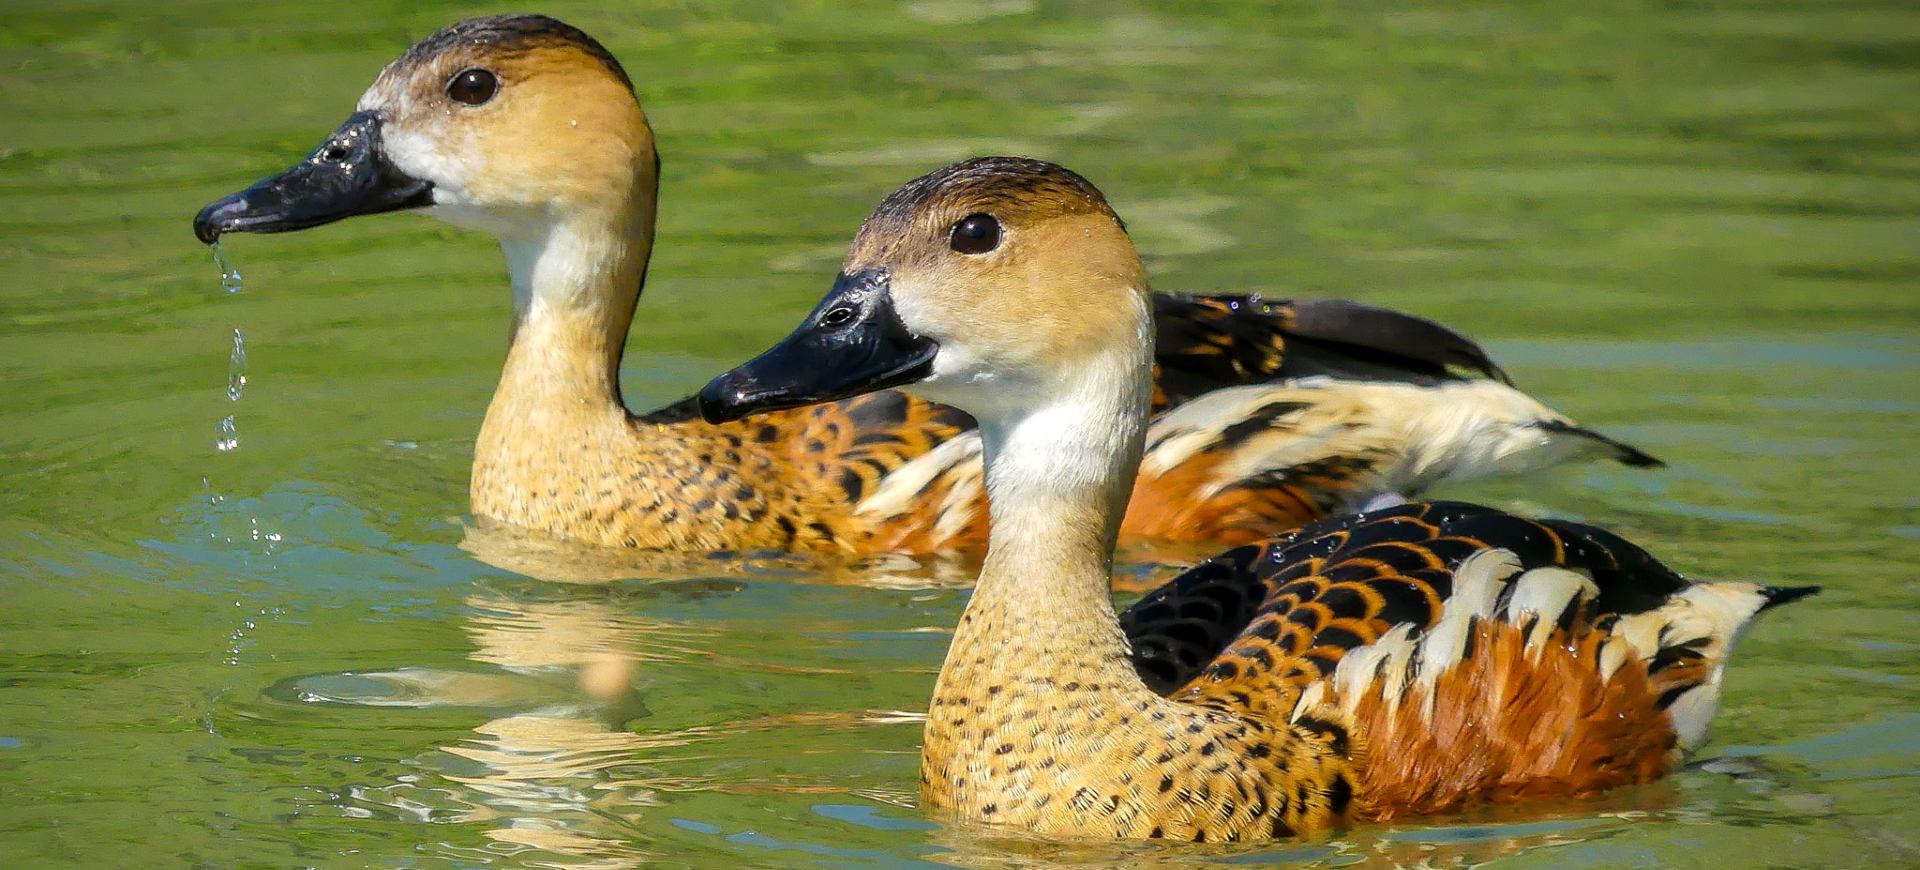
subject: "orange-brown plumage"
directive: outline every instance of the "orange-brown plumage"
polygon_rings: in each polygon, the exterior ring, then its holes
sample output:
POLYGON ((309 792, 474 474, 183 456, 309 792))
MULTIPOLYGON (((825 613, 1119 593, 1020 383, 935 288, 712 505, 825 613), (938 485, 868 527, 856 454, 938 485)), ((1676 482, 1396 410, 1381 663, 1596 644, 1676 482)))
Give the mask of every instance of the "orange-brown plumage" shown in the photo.
POLYGON ((1663 713, 1643 663, 1623 667, 1606 681, 1593 666, 1606 635, 1581 625, 1575 632, 1556 631, 1537 655, 1529 651, 1522 629, 1496 622, 1481 622, 1474 631, 1475 654, 1440 676, 1431 692, 1417 686, 1392 704, 1374 695, 1358 704, 1353 726, 1372 746, 1392 748, 1370 754, 1359 783, 1366 800, 1363 817, 1375 821, 1448 811, 1479 802, 1507 802, 1552 797, 1583 797, 1624 785, 1651 781, 1665 775, 1673 763, 1676 734, 1663 713), (1431 696, 1431 718, 1420 713, 1431 696))
POLYGON ((1202 455, 1177 465, 1162 475, 1143 475, 1137 480, 1122 527, 1124 535, 1167 541, 1209 541, 1233 546, 1265 538, 1272 530, 1295 527, 1325 515, 1338 504, 1330 497, 1344 491, 1343 481, 1323 478, 1303 487, 1289 484, 1233 485, 1205 498, 1210 482, 1221 474, 1220 466, 1227 460, 1225 450, 1202 455))

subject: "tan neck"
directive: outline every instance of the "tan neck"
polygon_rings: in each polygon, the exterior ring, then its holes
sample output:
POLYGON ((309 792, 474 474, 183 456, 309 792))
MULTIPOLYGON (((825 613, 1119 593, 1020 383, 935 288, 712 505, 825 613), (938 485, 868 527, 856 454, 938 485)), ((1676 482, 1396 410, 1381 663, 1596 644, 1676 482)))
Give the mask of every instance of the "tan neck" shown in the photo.
MULTIPOLYGON (((1015 421, 981 421, 992 528, 988 554, 972 601, 981 608, 1003 606, 1026 626, 1086 640, 1118 636, 1109 597, 1111 557, 1126 499, 1136 473, 1143 440, 1147 380, 1124 368, 1131 354, 1115 353, 1112 372, 1091 374, 1082 379, 1083 387, 1058 400, 1026 411, 1015 421)), ((962 629, 976 633, 1007 630, 977 620, 962 629)))
POLYGON ((483 428, 482 443, 513 429, 519 439, 585 414, 599 417, 623 409, 618 382, 618 368, 644 279, 654 235, 654 185, 648 172, 623 207, 604 213, 584 212, 556 222, 531 238, 501 240, 513 283, 514 315, 507 358, 483 428))
POLYGON ((992 802, 987 782, 954 785, 955 771, 972 769, 1011 736, 981 723, 1016 719, 1030 710, 1047 708, 1046 693, 1066 687, 1077 701, 1103 706, 1120 705, 1150 694, 1131 667, 1127 646, 1111 605, 1109 589, 1112 549, 1142 447, 1150 384, 1147 366, 1134 358, 1149 348, 1116 350, 1105 369, 1075 377, 1080 386, 1011 420, 984 419, 982 429, 992 526, 991 541, 982 574, 944 663, 931 709, 923 765, 933 774, 928 794, 938 803, 992 802))

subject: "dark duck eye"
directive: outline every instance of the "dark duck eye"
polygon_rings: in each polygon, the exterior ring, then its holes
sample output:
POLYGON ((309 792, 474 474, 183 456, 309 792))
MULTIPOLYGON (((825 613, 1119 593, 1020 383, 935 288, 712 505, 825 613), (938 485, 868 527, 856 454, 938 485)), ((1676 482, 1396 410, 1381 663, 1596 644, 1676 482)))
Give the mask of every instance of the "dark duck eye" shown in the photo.
POLYGON ((853 320, 856 312, 851 308, 841 307, 830 310, 819 319, 819 326, 826 328, 834 328, 845 325, 853 320))
POLYGON ((977 212, 962 219, 954 225, 950 237, 950 246, 954 251, 964 254, 981 254, 994 250, 999 244, 1001 237, 1000 223, 990 215, 977 212))
POLYGON ((447 93, 450 99, 469 105, 477 106, 486 103, 495 95, 498 85, 496 76, 488 70, 476 68, 470 68, 457 73, 448 84, 447 93))

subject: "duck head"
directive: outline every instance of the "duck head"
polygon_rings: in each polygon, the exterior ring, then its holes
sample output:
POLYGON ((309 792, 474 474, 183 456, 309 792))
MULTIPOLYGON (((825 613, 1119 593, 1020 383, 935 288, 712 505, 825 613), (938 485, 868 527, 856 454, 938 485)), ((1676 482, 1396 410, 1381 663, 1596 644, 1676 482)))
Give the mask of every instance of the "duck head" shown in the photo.
POLYGON ((604 47, 580 30, 543 15, 515 15, 472 19, 444 28, 416 44, 383 70, 345 122, 300 163, 239 193, 206 206, 193 221, 196 237, 209 244, 228 232, 284 233, 361 215, 418 208, 455 224, 491 233, 506 243, 541 243, 556 225, 580 218, 603 221, 638 210, 650 234, 658 167, 651 132, 626 73, 604 47))
POLYGON ((1136 384, 1126 393, 1142 392, 1152 348, 1150 302, 1141 262, 1119 218, 1092 184, 1063 167, 1034 159, 991 157, 963 161, 914 180, 887 197, 863 224, 832 290, 794 332, 772 349, 709 383, 699 395, 702 414, 712 423, 896 386, 969 411, 987 424, 1002 411, 1017 414, 1076 391, 1117 389, 1087 380, 1101 373, 1136 384))

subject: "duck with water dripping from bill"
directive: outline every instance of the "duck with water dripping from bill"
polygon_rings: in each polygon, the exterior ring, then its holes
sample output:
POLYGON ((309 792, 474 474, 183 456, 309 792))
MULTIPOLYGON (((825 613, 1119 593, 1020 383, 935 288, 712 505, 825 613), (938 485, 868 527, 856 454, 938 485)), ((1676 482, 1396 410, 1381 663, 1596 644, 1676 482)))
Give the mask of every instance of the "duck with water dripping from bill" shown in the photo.
MULTIPOLYGON (((648 414, 632 415, 621 401, 617 372, 653 245, 659 165, 648 121, 619 62, 591 36, 551 18, 518 14, 463 21, 426 37, 382 71, 344 124, 295 167, 205 208, 194 221, 197 237, 210 244, 226 233, 300 230, 363 215, 414 209, 498 237, 512 278, 513 320, 506 361, 475 446, 469 497, 474 515, 556 537, 609 546, 699 551, 775 549, 831 553, 920 552, 984 546, 986 519, 976 423, 961 411, 888 392, 726 425, 701 422, 686 401, 648 414)), ((1125 534, 1144 538, 1237 543, 1390 493, 1416 493, 1438 484, 1596 456, 1646 466, 1652 457, 1580 427, 1513 388, 1474 342, 1427 320, 1348 302, 1160 295, 1150 301, 1158 343, 1154 425, 1125 534)), ((1044 317, 1059 300, 1034 298, 1031 310, 1044 317)))
POLYGON ((911 182, 887 198, 861 227, 833 290, 793 334, 768 352, 710 383, 698 396, 705 417, 725 422, 766 409, 900 387, 963 409, 978 419, 992 519, 987 557, 932 692, 920 761, 922 806, 952 821, 1007 826, 1053 835, 1227 841, 1273 838, 1493 801, 1586 794, 1659 777, 1705 737, 1732 644, 1757 612, 1817 591, 1735 582, 1688 583, 1636 546, 1598 528, 1450 502, 1414 503, 1329 519, 1224 553, 1181 575, 1116 618, 1108 593, 1112 554, 1149 428, 1156 330, 1148 281, 1121 222, 1094 186, 1058 165, 989 157, 957 164, 911 182), (996 243, 977 244, 960 228, 988 223, 996 243))

